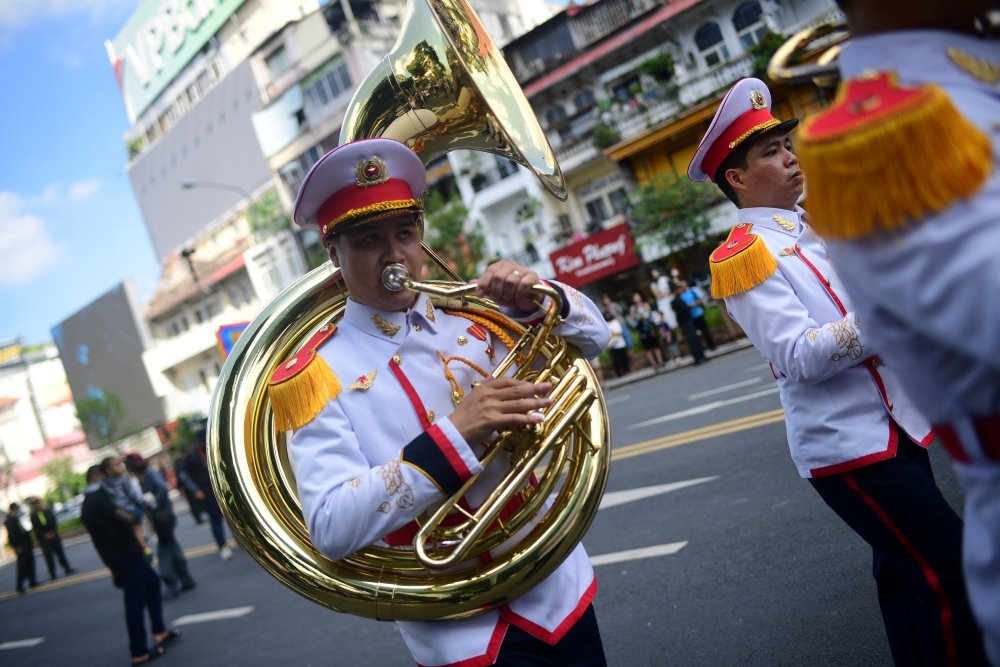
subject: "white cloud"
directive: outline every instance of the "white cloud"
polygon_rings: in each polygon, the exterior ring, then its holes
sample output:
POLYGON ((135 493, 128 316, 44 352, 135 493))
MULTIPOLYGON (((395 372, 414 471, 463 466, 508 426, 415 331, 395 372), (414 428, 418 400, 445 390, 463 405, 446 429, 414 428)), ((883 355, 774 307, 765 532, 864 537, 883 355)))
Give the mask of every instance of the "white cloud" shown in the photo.
MULTIPOLYGON (((28 208, 48 207, 67 202, 78 202, 91 198, 101 187, 103 182, 99 179, 86 179, 71 183, 67 186, 57 182, 48 184, 44 189, 41 194, 28 200, 22 201, 23 207, 28 208)), ((10 193, 6 193, 12 196, 17 196, 10 193)))
POLYGON ((0 191, 0 285, 9 285, 25 283, 31 281, 56 261, 58 252, 46 229, 42 219, 24 210, 24 201, 14 193, 0 191))
POLYGON ((68 196, 73 201, 82 201, 88 199, 99 190, 102 182, 98 179, 90 179, 72 183, 68 188, 68 196))

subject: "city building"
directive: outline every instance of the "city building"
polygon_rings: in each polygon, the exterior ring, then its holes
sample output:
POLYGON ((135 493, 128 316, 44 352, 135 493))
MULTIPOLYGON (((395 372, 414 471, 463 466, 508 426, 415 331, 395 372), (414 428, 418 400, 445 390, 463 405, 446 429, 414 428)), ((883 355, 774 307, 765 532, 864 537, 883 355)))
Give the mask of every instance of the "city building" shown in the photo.
MULTIPOLYGON (((840 16, 832 0, 777 2, 773 0, 599 0, 582 6, 573 5, 505 46, 505 56, 536 113, 562 167, 570 193, 563 203, 546 193, 523 168, 486 156, 475 156, 458 169, 459 185, 473 220, 485 228, 491 254, 518 259, 543 274, 569 277, 550 261, 554 252, 562 265, 578 267, 590 257, 615 271, 609 275, 604 269, 570 280, 596 297, 602 290, 626 295, 649 280, 633 260, 616 263, 621 248, 635 246, 646 263, 658 260, 674 250, 651 238, 632 238, 629 211, 637 189, 658 177, 685 178, 687 164, 727 88, 742 76, 762 76, 769 51, 761 56, 754 47, 772 33, 788 36, 807 26, 840 16)), ((777 115, 799 115, 819 105, 825 98, 815 90, 772 86, 777 115)), ((712 211, 715 231, 722 232, 734 222, 735 208, 720 196, 712 211)))
MULTIPOLYGON (((249 320, 282 289, 326 258, 314 234, 291 233, 288 213, 301 180, 312 165, 338 142, 349 100, 362 80, 388 54, 406 19, 407 6, 398 0, 339 0, 334 2, 257 0, 190 3, 181 7, 168 0, 145 0, 107 48, 132 125, 124 137, 129 156, 128 172, 150 237, 162 267, 161 280, 144 313, 152 340, 144 360, 169 421, 188 414, 205 414, 225 356, 220 352, 222 332, 249 320)), ((473 3, 494 39, 504 42, 546 19, 555 10, 546 3, 505 0, 473 3)), ((451 179, 448 160, 443 158, 429 166, 433 185, 451 179)))
POLYGON ((219 332, 252 318, 265 303, 306 271, 298 240, 288 229, 288 218, 267 161, 256 138, 252 117, 263 103, 249 57, 280 28, 318 10, 318 0, 226 0, 179 3, 168 0, 144 0, 107 47, 131 124, 125 135, 129 178, 161 269, 161 278, 144 314, 152 340, 144 356, 147 369, 168 421, 188 413, 207 414, 210 396, 223 361, 219 332))
POLYGON ((6 508, 10 502, 21 502, 31 495, 44 496, 49 486, 49 480, 43 469, 44 464, 66 456, 79 464, 89 460, 91 453, 77 418, 73 398, 56 346, 50 343, 26 347, 19 339, 0 343, 0 507, 6 508))

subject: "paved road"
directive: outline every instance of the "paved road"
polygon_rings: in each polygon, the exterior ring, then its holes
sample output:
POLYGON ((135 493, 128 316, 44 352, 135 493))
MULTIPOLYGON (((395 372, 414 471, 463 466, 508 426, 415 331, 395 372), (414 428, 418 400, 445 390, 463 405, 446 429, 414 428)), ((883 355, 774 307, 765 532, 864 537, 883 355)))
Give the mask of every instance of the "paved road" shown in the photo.
MULTIPOLYGON (((890 665, 870 574, 870 550, 819 501, 809 484, 798 478, 788 456, 780 407, 769 372, 753 349, 718 357, 704 367, 688 367, 626 383, 610 382, 606 394, 615 451, 605 502, 585 540, 597 568, 600 589, 595 603, 609 660, 613 667, 676 665, 890 665)), ((166 604, 166 618, 186 635, 158 665, 365 665, 399 667, 412 665, 394 626, 326 611, 276 583, 242 550, 228 563, 217 559, 208 529, 183 515, 179 533, 200 588, 166 604)), ((111 585, 88 541, 82 539, 69 546, 69 557, 82 574, 53 582, 20 598, 13 593, 13 566, 0 567, 0 665, 125 665, 128 659, 120 594, 111 585)), ((961 497, 945 458, 935 451, 932 457, 941 487, 957 508, 961 497)))

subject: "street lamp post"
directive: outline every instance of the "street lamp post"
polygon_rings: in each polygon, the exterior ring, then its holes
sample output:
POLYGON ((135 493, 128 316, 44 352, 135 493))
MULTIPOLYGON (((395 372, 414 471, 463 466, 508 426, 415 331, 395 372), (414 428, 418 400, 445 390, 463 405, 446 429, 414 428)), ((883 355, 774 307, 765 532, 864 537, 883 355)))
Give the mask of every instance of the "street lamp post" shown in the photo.
POLYGON ((240 194, 243 198, 249 202, 252 198, 250 193, 245 189, 239 186, 233 184, 210 181, 198 180, 199 181, 185 180, 180 183, 182 188, 188 190, 200 188, 207 188, 224 190, 228 190, 240 194))

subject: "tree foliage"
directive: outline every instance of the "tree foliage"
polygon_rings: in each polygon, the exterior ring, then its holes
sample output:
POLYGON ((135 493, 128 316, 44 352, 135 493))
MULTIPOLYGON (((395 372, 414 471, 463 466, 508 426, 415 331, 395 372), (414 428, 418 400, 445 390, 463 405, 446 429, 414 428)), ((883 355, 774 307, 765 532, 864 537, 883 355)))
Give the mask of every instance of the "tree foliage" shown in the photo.
MULTIPOLYGON (((484 258, 485 239, 478 228, 467 229, 468 211, 458 198, 446 200, 440 192, 433 190, 425 196, 426 243, 463 279, 469 279, 478 274, 478 267, 484 258)), ((429 278, 445 278, 441 271, 431 270, 429 278)))
POLYGON ((637 68, 639 72, 651 76, 660 82, 670 81, 674 77, 676 64, 673 56, 669 51, 663 50, 657 54, 640 62, 637 68))
POLYGON ((102 445, 109 445, 113 443, 125 434, 124 420, 125 414, 120 398, 114 392, 100 390, 91 395, 75 402, 76 415, 89 439, 102 445))
POLYGON ((269 190, 266 194, 250 205, 248 212, 249 225, 252 232, 259 237, 266 237, 290 227, 290 219, 284 210, 278 197, 274 190, 269 190))
POLYGON ((199 441, 199 432, 203 431, 206 427, 206 418, 199 414, 193 413, 178 417, 174 428, 171 432, 169 447, 170 451, 175 455, 179 455, 186 451, 199 441))
POLYGON ((638 235, 646 235, 675 250, 679 250, 704 243, 708 238, 712 221, 707 211, 720 197, 711 185, 695 183, 683 178, 657 176, 633 195, 635 201, 630 216, 638 235))
POLYGON ((750 48, 750 52, 752 60, 751 76, 768 82, 767 71, 768 65, 773 55, 786 40, 785 36, 778 33, 768 32, 761 40, 750 48))
POLYGON ((50 485, 45 497, 51 501, 64 502, 82 492, 86 485, 84 473, 74 471, 72 458, 68 456, 55 458, 41 465, 41 470, 48 477, 50 485))

